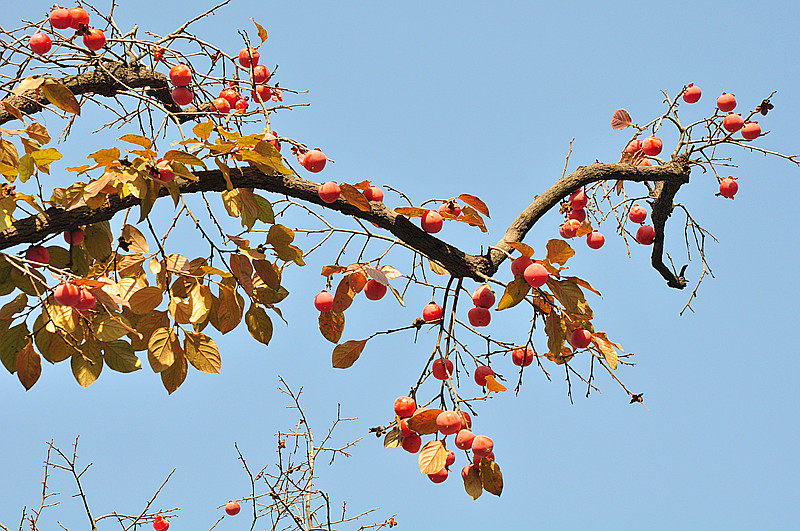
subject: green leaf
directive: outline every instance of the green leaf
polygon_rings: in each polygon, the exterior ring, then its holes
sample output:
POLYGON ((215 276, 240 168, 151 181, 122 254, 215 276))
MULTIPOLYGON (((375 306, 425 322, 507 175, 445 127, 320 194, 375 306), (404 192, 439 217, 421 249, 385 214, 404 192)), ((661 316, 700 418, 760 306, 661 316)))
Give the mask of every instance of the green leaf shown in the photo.
POLYGON ((483 489, 482 482, 480 477, 479 466, 470 465, 467 475, 464 478, 464 486, 467 493, 474 500, 481 496, 483 489))
POLYGON ((104 356, 104 360, 108 367, 115 371, 123 373, 128 373, 136 371, 142 368, 141 360, 135 355, 133 347, 130 343, 120 340, 109 342, 103 345, 104 356))
POLYGON ((17 357, 27 343, 26 335, 30 334, 24 322, 17 325, 0 334, 0 360, 6 368, 11 374, 15 374, 17 367, 17 357))
POLYGON ((497 309, 498 311, 513 307, 520 303, 528 293, 531 287, 525 280, 522 275, 518 275, 513 281, 509 282, 498 304, 497 309))

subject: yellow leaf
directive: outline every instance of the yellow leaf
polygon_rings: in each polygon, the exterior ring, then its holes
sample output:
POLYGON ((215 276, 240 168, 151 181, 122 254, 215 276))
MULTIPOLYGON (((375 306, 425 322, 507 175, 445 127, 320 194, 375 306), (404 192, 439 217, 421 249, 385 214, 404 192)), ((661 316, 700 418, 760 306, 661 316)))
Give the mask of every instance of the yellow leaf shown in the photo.
POLYGON ((391 430, 387 432, 384 438, 384 448, 396 448, 401 446, 402 442, 401 430, 396 427, 391 430))
POLYGON ((71 360, 71 366, 73 374, 79 384, 84 388, 88 387, 98 379, 103 367, 103 358, 99 346, 94 342, 88 342, 81 345, 80 350, 73 353, 71 360))
POLYGON ((509 246, 518 251, 524 256, 528 257, 528 258, 532 257, 534 253, 534 249, 528 245, 521 242, 504 242, 509 246))
POLYGON ((134 353, 133 347, 129 342, 119 340, 106 343, 103 345, 104 361, 109 368, 115 371, 123 373, 129 373, 142 369, 141 361, 134 353))
POLYGON ((411 430, 421 435, 432 434, 438 432, 438 427, 436 423, 436 419, 443 410, 439 409, 426 409, 414 414, 408 421, 408 425, 411 430))
POLYGON ((49 101, 60 109, 75 114, 80 115, 80 105, 71 91, 64 85, 53 79, 47 78, 42 85, 41 89, 43 94, 49 101))
POLYGON ((368 213, 371 209, 370 202, 364 197, 363 193, 351 185, 346 183, 340 183, 340 188, 342 196, 346 201, 360 210, 368 213))
POLYGON ((163 290, 154 286, 150 286, 141 289, 132 294, 129 300, 131 311, 138 315, 143 315, 149 313, 158 307, 163 302, 163 290))
POLYGON ((518 304, 526 297, 530 290, 530 285, 527 283, 522 275, 518 275, 515 279, 507 284, 506 289, 499 302, 497 308, 498 311, 516 306, 518 304))
POLYGON ((423 474, 433 474, 445 467, 447 452, 441 440, 433 440, 428 442, 420 449, 418 458, 420 471, 423 474))
POLYGON ((152 141, 149 139, 143 136, 132 134, 127 134, 117 139, 119 140, 135 144, 143 147, 146 149, 150 149, 152 146, 152 141))
POLYGON ((254 304, 252 304, 245 315, 245 320, 248 330, 253 338, 263 344, 268 345, 273 333, 273 326, 271 320, 264 309, 254 304))
POLYGON ((164 327, 154 330, 148 342, 148 358, 154 372, 162 372, 174 364, 176 357, 176 352, 180 350, 177 337, 173 331, 169 328, 164 327))
POLYGON ((188 365, 185 356, 181 353, 179 353, 174 363, 167 369, 161 372, 162 383, 169 394, 171 394, 178 389, 180 385, 184 382, 188 372, 188 365))
POLYGON ((268 39, 268 35, 266 30, 257 22, 251 16, 251 19, 257 27, 258 35, 262 43, 266 41, 268 39))
POLYGON ((211 337, 201 333, 186 332, 185 337, 185 356, 195 369, 206 373, 219 374, 221 371, 221 360, 219 350, 216 344, 211 337))
POLYGON ((205 170, 206 166, 205 163, 195 155, 184 151, 174 150, 170 150, 163 155, 164 160, 174 161, 193 166, 202 166, 205 170))
POLYGON ((41 374, 41 360, 40 356, 33 348, 32 340, 28 338, 27 343, 19 353, 16 360, 16 367, 18 378, 27 391, 38 381, 41 374))

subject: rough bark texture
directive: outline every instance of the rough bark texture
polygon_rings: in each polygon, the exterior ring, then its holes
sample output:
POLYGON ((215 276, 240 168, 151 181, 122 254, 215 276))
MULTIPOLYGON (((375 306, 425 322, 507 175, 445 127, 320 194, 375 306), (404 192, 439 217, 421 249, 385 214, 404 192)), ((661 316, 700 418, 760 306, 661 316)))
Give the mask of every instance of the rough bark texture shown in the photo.
MULTIPOLYGON (((481 256, 471 255, 423 231, 409 220, 380 203, 372 203, 371 211, 363 212, 341 199, 331 204, 322 203, 317 194, 319 184, 296 176, 268 175, 250 166, 230 173, 235 188, 252 188, 282 194, 371 222, 388 231, 413 249, 443 265, 454 277, 466 277, 481 281, 495 274, 512 249, 506 242, 520 242, 540 218, 576 189, 598 181, 656 182, 652 217, 656 233, 652 256, 652 264, 672 287, 681 288, 686 284, 665 266, 662 259, 665 223, 672 211, 674 197, 681 186, 689 181, 690 169, 688 157, 679 157, 662 166, 638 167, 631 164, 594 164, 580 168, 558 180, 518 215, 494 249, 481 256)), ((95 94, 109 97, 131 88, 149 88, 148 93, 174 112, 182 112, 181 121, 190 119, 195 109, 182 109, 171 102, 168 80, 165 76, 146 67, 131 67, 118 63, 109 63, 82 74, 61 78, 61 82, 75 94, 95 94)), ((9 229, 0 233, 0 250, 24 243, 36 243, 49 235, 83 225, 109 220, 118 212, 137 205, 139 200, 131 196, 122 199, 111 195, 103 206, 93 210, 83 206, 68 211, 58 208, 50 208, 42 214, 19 220, 9 229)), ((220 170, 195 172, 198 182, 177 178, 181 193, 188 194, 209 191, 224 191, 226 183, 220 170)), ((26 114, 38 113, 49 102, 42 96, 29 91, 21 96, 11 96, 6 100, 26 114)), ((0 125, 14 118, 4 110, 0 110, 0 125)), ((167 195, 166 189, 161 189, 161 196, 167 195)))

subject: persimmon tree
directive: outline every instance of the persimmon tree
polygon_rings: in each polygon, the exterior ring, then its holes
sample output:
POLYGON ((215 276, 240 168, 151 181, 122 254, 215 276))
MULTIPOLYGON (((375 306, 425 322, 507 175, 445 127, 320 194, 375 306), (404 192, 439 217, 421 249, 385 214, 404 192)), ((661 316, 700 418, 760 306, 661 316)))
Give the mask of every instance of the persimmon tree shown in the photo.
POLYGON ((576 252, 592 253, 609 237, 621 237, 627 245, 651 246, 650 262, 671 289, 691 288, 684 309, 688 309, 709 269, 704 242, 712 236, 675 197, 693 177, 719 181, 718 200, 733 199, 739 186, 727 173, 732 161, 718 152, 724 146, 779 157, 800 165, 800 157, 772 151, 758 121, 773 109, 772 94, 757 102, 738 102, 731 93, 714 100, 690 83, 664 95, 664 113, 640 123, 622 109, 612 113, 611 128, 620 132, 620 160, 581 166, 568 174, 569 154, 562 175, 530 199, 486 252, 460 248, 434 235, 446 224, 465 223, 484 233, 490 210, 475 191, 454 190, 451 197, 409 198, 399 185, 382 190, 367 180, 320 183, 310 179, 332 163, 312 139, 281 137, 273 126, 281 113, 304 106, 302 90, 280 86, 278 67, 268 68, 267 31, 255 21, 252 31, 241 30, 241 51, 222 49, 191 31, 192 23, 222 7, 226 1, 164 35, 120 27, 112 14, 89 7, 90 19, 65 24, 62 13, 1 32, 0 171, 6 178, 0 192, 0 293, 9 299, 0 310, 0 359, 28 390, 41 378, 42 357, 53 365, 69 360, 74 377, 83 388, 95 383, 104 368, 128 373, 142 369, 141 354, 169 393, 177 391, 192 368, 206 373, 220 373, 223 356, 213 338, 244 325, 255 341, 268 345, 291 287, 282 283, 287 268, 302 268, 311 253, 326 253, 320 292, 315 301, 321 335, 333 344, 332 367, 348 369, 379 336, 433 329, 436 336, 419 378, 395 404, 396 416, 374 430, 388 448, 401 447, 418 454, 419 470, 436 482, 445 481, 453 455, 446 444, 465 450, 472 463, 461 471, 469 496, 502 493, 502 478, 490 437, 471 432, 471 415, 491 394, 520 389, 525 371, 564 371, 571 399, 573 380, 594 391, 601 372, 635 403, 643 403, 642 394, 628 390, 618 372, 632 361, 616 338, 594 327, 590 299, 599 293, 590 279, 568 273, 566 264, 576 252), (345 336, 345 314, 357 296, 380 300, 389 291, 400 305, 408 289, 431 292, 431 305, 360 340, 345 336), (102 118, 96 129, 117 138, 102 149, 68 161, 55 145, 77 143, 70 128, 89 107, 102 118), (531 326, 515 337, 499 339, 485 332, 493 311, 525 312, 531 326), (526 241, 527 233, 555 208, 565 220, 547 241, 526 241), (685 235, 677 265, 664 244, 670 229, 685 235), (685 105, 705 105, 705 117, 687 123, 680 113, 685 105), (309 225, 295 228, 281 222, 293 211, 308 212, 309 225), (209 248, 201 257, 185 255, 189 237, 209 248), (665 145, 661 138, 664 127, 677 130, 675 145, 665 145), (64 128, 55 133, 38 116, 51 115, 64 128), (302 249, 294 239, 297 233, 317 239, 302 249), (341 263, 352 248, 359 249, 355 263, 341 263), (167 223, 154 213, 175 208, 167 223))

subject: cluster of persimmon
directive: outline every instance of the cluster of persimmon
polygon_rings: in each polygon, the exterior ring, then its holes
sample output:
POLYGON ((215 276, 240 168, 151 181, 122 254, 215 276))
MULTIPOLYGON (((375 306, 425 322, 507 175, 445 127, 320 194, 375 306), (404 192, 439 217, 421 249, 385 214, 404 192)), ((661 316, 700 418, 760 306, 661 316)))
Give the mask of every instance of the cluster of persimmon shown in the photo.
MULTIPOLYGON (((258 64, 260 59, 260 54, 256 48, 249 47, 241 50, 238 55, 239 64, 250 72, 250 77, 255 88, 251 92, 252 99, 258 103, 267 102, 271 100, 282 101, 282 96, 278 90, 274 91, 265 84, 271 78, 271 72, 266 66, 258 64)), ((228 87, 222 90, 217 97, 211 103, 212 109, 221 115, 229 114, 232 110, 241 115, 246 112, 249 105, 249 99, 241 94, 237 88, 237 82, 230 82, 228 87)), ((172 98, 175 103, 182 106, 190 104, 194 98, 194 93, 188 88, 192 81, 192 72, 190 66, 185 64, 179 64, 172 67, 169 72, 170 81, 175 87, 172 92, 172 98)))
MULTIPOLYGON (((438 432, 446 437, 450 435, 455 435, 454 445, 458 448, 472 453, 471 463, 462 468, 462 479, 467 476, 472 467, 479 465, 483 458, 494 460, 493 443, 492 439, 483 435, 476 435, 471 431, 472 423, 470 415, 465 411, 446 410, 439 413, 436 417, 435 421, 438 432)), ((398 424, 401 436, 401 447, 411 453, 417 453, 422 445, 421 436, 410 427, 409 423, 415 416, 424 414, 427 408, 417 407, 414 398, 407 396, 401 396, 394 401, 394 411, 398 418, 398 424)), ((449 468, 456 462, 456 456, 454 450, 447 450, 445 465, 441 470, 427 475, 433 483, 442 483, 449 477, 449 468)))
MULTIPOLYGON (((30 262, 31 267, 40 268, 49 264, 50 260, 50 254, 47 248, 40 245, 36 245, 28 248, 25 253, 25 259, 30 262)), ((84 231, 80 228, 64 232, 63 236, 66 242, 71 245, 80 245, 84 240, 84 231)))
MULTIPOLYGON (((62 7, 55 6, 48 17, 53 30, 76 29, 75 35, 82 36, 83 42, 87 49, 94 51, 101 49, 107 41, 103 31, 89 26, 90 16, 86 10, 78 6, 67 9, 62 7)), ((32 52, 39 55, 47 54, 52 49, 52 40, 50 36, 40 29, 29 38, 28 45, 32 52)), ((54 31, 54 35, 59 35, 54 31)))
POLYGON ((424 213, 421 218, 421 228, 428 233, 437 233, 442 229, 444 219, 456 219, 461 213, 461 207, 452 199, 442 202, 437 210, 429 210, 424 213))
POLYGON ((489 310, 494 304, 496 299, 495 294, 488 284, 482 284, 472 293, 472 299, 474 306, 468 313, 468 319, 471 325, 477 327, 481 327, 488 326, 491 320, 491 314, 489 310))
MULTIPOLYGON (((588 203, 588 199, 583 189, 579 189, 572 193, 569 199, 570 206, 568 219, 562 224, 559 230, 559 234, 566 239, 570 239, 576 237, 580 228, 582 223, 586 220, 587 215, 585 209, 588 203)), ((605 244, 605 237, 598 231, 594 230, 586 235, 586 242, 589 247, 593 249, 599 249, 605 244)))

